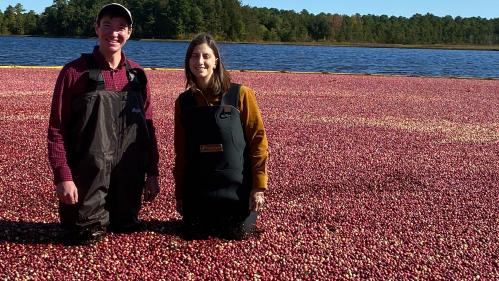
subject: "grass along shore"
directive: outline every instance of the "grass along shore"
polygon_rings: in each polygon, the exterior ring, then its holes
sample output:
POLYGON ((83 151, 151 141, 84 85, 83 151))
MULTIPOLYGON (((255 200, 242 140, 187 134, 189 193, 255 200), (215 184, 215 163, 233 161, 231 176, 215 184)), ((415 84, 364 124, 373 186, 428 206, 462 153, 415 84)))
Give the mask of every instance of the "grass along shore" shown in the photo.
MULTIPOLYGON (((399 44, 377 43, 360 43, 338 42, 328 42, 324 41, 314 42, 284 42, 252 41, 248 42, 242 41, 218 41, 225 44, 250 44, 273 45, 286 45, 309 46, 322 46, 345 47, 375 48, 397 48, 420 49, 438 49, 461 50, 472 50, 495 51, 499 51, 499 45, 484 45, 462 44, 399 44)), ((133 40, 145 41, 184 42, 189 42, 189 40, 161 39, 150 38, 146 39, 132 39, 133 40)))

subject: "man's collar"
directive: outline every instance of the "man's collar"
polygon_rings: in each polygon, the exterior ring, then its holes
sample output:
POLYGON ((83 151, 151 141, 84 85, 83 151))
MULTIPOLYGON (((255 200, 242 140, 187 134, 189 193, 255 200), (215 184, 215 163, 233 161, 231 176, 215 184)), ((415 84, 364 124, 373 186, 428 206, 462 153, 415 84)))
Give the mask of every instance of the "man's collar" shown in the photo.
MULTIPOLYGON (((99 47, 98 45, 94 47, 93 54, 100 68, 106 70, 112 70, 109 64, 106 60, 103 54, 100 52, 99 47)), ((124 53, 122 51, 121 54, 121 58, 119 63, 117 69, 121 69, 126 63, 126 57, 124 53)))

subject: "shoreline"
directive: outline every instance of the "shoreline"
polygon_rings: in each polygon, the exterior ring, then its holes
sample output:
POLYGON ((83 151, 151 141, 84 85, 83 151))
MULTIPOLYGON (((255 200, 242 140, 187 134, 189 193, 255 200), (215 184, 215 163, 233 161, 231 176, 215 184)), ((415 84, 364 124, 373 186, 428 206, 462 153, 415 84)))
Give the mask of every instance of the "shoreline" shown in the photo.
MULTIPOLYGON (((365 48, 389 48, 412 49, 430 49, 453 50, 463 50, 486 51, 499 51, 499 45, 485 45, 451 44, 412 44, 390 43, 369 43, 337 42, 327 42, 323 41, 315 42, 288 42, 266 41, 256 42, 258 41, 220 41, 218 43, 230 44, 279 45, 302 46, 340 47, 365 48)), ((130 40, 135 41, 158 42, 172 42, 187 43, 191 40, 185 39, 170 39, 148 38, 132 38, 130 40)), ((79 37, 57 36, 29 35, 0 35, 0 37, 30 37, 53 38, 92 39, 96 37, 79 37)))
MULTIPOLYGON (((452 50, 489 51, 499 51, 499 45, 464 45, 456 44, 458 45, 450 44, 404 44, 392 43, 394 44, 386 43, 359 43, 337 42, 268 42, 264 41, 260 42, 252 41, 247 42, 241 41, 218 41, 221 43, 226 44, 271 45, 307 46, 330 47, 341 47, 364 48, 388 48, 411 49, 429 49, 452 50)), ((189 42, 189 40, 173 39, 153 39, 149 38, 145 39, 132 39, 130 40, 154 42, 189 42)))
MULTIPOLYGON (((319 71, 299 71, 277 70, 260 70, 238 69, 233 70, 229 70, 229 72, 252 73, 275 73, 305 75, 319 74, 326 75, 339 75, 362 76, 394 77, 404 77, 411 78, 409 77, 422 78, 433 78, 456 79, 488 80, 499 80, 499 77, 481 77, 459 76, 435 76, 415 75, 393 74, 362 73, 335 72, 319 71)), ((12 65, 0 65, 0 69, 62 69, 63 66, 34 66, 12 65)), ((173 68, 151 67, 144 67, 144 70, 151 71, 183 71, 183 68, 173 68)))

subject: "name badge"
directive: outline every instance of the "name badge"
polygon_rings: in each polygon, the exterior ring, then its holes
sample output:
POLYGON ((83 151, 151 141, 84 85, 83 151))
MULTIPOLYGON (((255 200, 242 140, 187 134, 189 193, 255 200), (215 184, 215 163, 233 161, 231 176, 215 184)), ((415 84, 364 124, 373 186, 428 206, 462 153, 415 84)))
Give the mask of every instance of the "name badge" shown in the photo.
POLYGON ((222 152, 223 150, 223 145, 221 144, 202 144, 204 145, 200 145, 200 151, 201 153, 205 153, 222 152))

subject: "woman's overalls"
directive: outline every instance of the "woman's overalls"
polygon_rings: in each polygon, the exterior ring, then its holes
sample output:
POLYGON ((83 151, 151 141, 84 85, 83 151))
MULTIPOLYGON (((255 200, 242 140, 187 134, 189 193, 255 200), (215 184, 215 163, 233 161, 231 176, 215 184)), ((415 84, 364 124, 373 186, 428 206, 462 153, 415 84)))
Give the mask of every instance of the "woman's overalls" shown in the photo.
POLYGON ((248 150, 238 108, 240 84, 231 84, 229 92, 223 95, 220 106, 198 106, 190 89, 180 95, 181 122, 186 132, 186 165, 182 189, 184 225, 188 227, 194 225, 200 225, 204 228, 213 228, 217 231, 230 230, 253 227, 257 215, 249 211, 249 198, 251 190, 251 173, 249 160, 247 156, 248 150))

